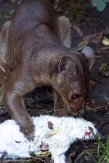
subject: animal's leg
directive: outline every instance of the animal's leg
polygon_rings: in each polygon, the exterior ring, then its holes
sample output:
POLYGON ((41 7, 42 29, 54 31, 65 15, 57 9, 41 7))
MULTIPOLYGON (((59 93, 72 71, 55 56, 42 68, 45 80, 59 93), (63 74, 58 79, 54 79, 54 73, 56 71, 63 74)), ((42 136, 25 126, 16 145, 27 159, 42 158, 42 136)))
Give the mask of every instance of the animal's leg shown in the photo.
POLYGON ((69 113, 67 109, 67 106, 66 106, 58 92, 57 93, 54 89, 53 95, 54 99, 54 114, 52 115, 57 116, 65 116, 69 115, 69 113))
POLYGON ((28 139, 32 139, 34 136, 34 126, 30 117, 25 108, 24 101, 24 95, 28 93, 34 89, 34 83, 30 82, 32 81, 25 80, 21 80, 21 77, 19 82, 18 80, 15 82, 11 82, 13 81, 12 77, 11 79, 7 84, 4 90, 3 95, 3 102, 4 104, 7 108, 11 116, 20 126, 21 130, 25 135, 28 139))

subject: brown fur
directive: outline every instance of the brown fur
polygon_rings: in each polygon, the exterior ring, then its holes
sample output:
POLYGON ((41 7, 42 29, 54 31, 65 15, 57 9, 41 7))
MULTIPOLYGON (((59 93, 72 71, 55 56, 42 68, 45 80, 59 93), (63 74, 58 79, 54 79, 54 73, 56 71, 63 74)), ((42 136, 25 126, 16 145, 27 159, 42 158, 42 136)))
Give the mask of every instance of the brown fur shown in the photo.
POLYGON ((34 126, 32 123, 31 119, 26 110, 23 102, 24 96, 28 93, 32 91, 37 87, 44 85, 50 85, 53 87, 54 101, 54 114, 57 115, 77 114, 82 108, 85 103, 86 98, 89 90, 89 66, 86 58, 83 54, 75 52, 68 48, 66 48, 70 46, 70 24, 67 18, 59 15, 58 14, 47 1, 43 0, 24 0, 22 4, 18 8, 16 14, 11 23, 6 26, 9 28, 4 31, 8 32, 6 42, 5 52, 4 56, 5 60, 5 70, 6 74, 3 74, 6 80, 2 82, 3 88, 3 92, 2 96, 3 100, 3 103, 7 108, 12 118, 20 125, 21 129, 26 136, 30 139, 33 137, 34 126))

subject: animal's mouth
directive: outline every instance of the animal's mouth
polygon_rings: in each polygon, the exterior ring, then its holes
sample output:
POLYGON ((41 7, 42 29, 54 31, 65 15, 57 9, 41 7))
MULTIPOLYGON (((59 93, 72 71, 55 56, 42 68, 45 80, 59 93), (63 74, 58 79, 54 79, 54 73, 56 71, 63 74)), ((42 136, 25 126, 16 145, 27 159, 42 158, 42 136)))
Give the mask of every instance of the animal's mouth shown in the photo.
POLYGON ((85 100, 83 101, 78 102, 80 103, 72 103, 68 101, 64 100, 64 101, 66 104, 67 109, 70 114, 74 116, 78 116, 79 117, 85 113, 85 100))
POLYGON ((80 108, 79 108, 68 106, 68 111, 73 115, 78 115, 80 111, 80 108))

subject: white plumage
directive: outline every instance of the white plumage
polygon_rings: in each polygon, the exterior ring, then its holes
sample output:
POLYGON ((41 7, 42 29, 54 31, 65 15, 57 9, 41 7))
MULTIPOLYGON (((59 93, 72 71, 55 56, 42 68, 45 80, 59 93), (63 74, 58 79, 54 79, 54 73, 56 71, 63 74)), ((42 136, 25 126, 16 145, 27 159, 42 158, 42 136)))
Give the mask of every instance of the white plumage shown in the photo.
POLYGON ((54 163, 65 163, 65 153, 73 142, 79 139, 83 140, 84 139, 90 139, 94 137, 94 136, 93 133, 95 134, 96 136, 97 131, 93 124, 92 123, 80 118, 66 117, 62 117, 60 118, 52 116, 41 116, 39 117, 33 117, 33 122, 35 126, 35 136, 34 141, 28 141, 20 131, 19 127, 14 120, 7 120, 1 124, 0 125, 0 157, 2 157, 3 151, 7 152, 7 154, 12 156, 15 157, 31 157, 29 153, 33 152, 36 154, 40 154, 41 152, 41 144, 43 144, 48 145, 48 149, 51 153, 54 159, 54 163), (51 122, 53 125, 53 129, 52 129, 48 126, 48 122, 51 122), (93 132, 94 133, 90 132, 93 130, 93 132))

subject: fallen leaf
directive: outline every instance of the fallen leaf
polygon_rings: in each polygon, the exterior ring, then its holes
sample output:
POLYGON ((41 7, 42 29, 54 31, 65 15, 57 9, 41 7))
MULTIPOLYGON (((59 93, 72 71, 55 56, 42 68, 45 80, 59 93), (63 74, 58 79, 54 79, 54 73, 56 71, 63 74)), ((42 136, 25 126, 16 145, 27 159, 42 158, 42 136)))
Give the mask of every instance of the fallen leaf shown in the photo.
POLYGON ((93 43, 97 44, 101 42, 103 37, 103 30, 102 32, 91 34, 88 35, 83 38, 83 40, 89 42, 89 43, 93 43))
POLYGON ((104 73, 104 77, 109 77, 109 71, 107 71, 104 73))
POLYGON ((102 44, 106 45, 104 46, 109 46, 109 38, 108 38, 104 36, 102 42, 102 44))

